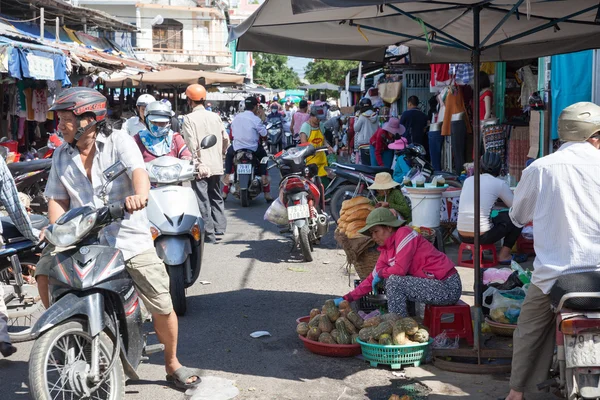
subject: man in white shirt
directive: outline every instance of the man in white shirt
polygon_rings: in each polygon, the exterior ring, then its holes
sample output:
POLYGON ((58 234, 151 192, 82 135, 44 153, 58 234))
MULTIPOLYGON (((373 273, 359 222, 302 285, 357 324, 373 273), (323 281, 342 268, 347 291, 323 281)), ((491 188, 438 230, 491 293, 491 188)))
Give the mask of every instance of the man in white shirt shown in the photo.
POLYGON ((525 392, 536 391, 536 384, 546 381, 552 361, 555 345, 555 315, 551 310, 551 302, 548 294, 558 278, 563 275, 596 271, 600 271, 600 247, 597 242, 600 235, 600 214, 598 210, 598 198, 600 191, 600 107, 592 103, 582 102, 568 107, 560 114, 557 132, 564 143, 557 152, 534 162, 525 170, 517 188, 510 216, 515 225, 522 226, 533 220, 535 257, 532 281, 522 307, 513 339, 513 355, 510 392, 506 400, 522 400, 525 392))
MULTIPOLYGON (((267 134, 266 126, 262 123, 265 116, 264 111, 259 105, 258 100, 252 96, 245 99, 245 111, 235 116, 231 124, 232 135, 234 139, 232 144, 227 151, 225 165, 225 181, 229 182, 228 174, 232 173, 235 153, 239 150, 245 149, 254 152, 254 159, 258 162, 268 154, 260 143, 260 137, 265 137, 267 134)), ((265 200, 269 202, 273 200, 270 191, 269 180, 267 174, 267 166, 264 164, 259 164, 259 173, 262 177, 265 200)))
POLYGON ((134 136, 141 131, 148 128, 147 127, 144 121, 144 114, 146 106, 150 103, 156 101, 152 95, 148 94, 142 94, 137 98, 136 104, 138 115, 135 115, 127 120, 125 123, 124 128, 130 136, 134 136))
MULTIPOLYGON (((507 212, 499 212, 497 216, 491 217, 492 210, 498 198, 502 200, 507 207, 511 207, 513 203, 513 193, 506 182, 498 178, 503 163, 499 154, 492 152, 487 152, 481 157, 480 198, 480 244, 493 244, 504 238, 503 246, 498 255, 500 263, 508 265, 512 261, 511 251, 523 229, 514 225, 507 212)), ((474 177, 469 177, 464 183, 460 197, 457 227, 461 241, 468 243, 474 243, 474 216, 475 212, 474 197, 474 177)))

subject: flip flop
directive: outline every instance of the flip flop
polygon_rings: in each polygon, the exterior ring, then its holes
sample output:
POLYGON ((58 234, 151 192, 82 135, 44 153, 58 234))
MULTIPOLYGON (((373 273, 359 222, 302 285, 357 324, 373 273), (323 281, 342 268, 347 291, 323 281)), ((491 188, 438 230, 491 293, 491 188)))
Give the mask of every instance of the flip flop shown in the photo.
POLYGON ((518 263, 522 263, 527 261, 528 260, 528 256, 525 254, 514 254, 510 260, 499 261, 499 264, 502 265, 511 265, 511 264, 513 260, 518 263))
POLYGON ((182 366, 178 369, 171 375, 167 375, 166 378, 167 382, 174 384, 177 388, 182 389, 187 389, 195 387, 201 383, 201 372, 199 369, 195 369, 182 366), (186 383, 191 377, 197 377, 197 380, 191 383, 186 383))

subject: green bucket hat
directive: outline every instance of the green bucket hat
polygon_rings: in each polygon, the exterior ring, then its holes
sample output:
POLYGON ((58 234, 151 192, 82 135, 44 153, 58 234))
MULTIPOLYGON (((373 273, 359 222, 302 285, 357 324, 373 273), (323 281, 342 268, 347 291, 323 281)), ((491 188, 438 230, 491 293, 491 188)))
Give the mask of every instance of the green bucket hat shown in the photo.
POLYGON ((398 219, 390 210, 386 208, 381 207, 377 208, 370 212, 366 219, 366 226, 358 231, 360 233, 364 235, 368 235, 370 229, 377 225, 381 225, 393 227, 399 227, 405 224, 407 222, 402 219, 398 219))

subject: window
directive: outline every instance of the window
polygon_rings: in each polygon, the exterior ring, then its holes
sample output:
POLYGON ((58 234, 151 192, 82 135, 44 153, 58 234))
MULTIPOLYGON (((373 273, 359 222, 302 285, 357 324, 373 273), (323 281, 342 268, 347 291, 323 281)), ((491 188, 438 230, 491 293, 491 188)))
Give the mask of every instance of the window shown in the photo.
POLYGON ((183 24, 173 19, 164 19, 162 24, 153 26, 153 50, 161 52, 181 52, 183 49, 183 24))

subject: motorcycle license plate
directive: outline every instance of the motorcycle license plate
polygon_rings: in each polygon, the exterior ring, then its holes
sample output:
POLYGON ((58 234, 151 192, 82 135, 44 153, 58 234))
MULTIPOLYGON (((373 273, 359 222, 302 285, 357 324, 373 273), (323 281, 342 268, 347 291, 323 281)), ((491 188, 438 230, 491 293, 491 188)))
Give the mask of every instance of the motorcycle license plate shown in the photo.
POLYGON ((240 175, 250 175, 252 172, 252 165, 250 164, 238 164, 237 167, 237 174, 240 175))
POLYGON ((299 205, 291 206, 287 208, 288 212, 288 218, 290 221, 295 220, 309 218, 310 216, 310 212, 309 205, 307 204, 302 204, 304 205, 299 205))
POLYGON ((567 368, 584 367, 594 367, 600 365, 600 333, 582 333, 577 335, 565 336, 565 350, 566 364, 567 368))

